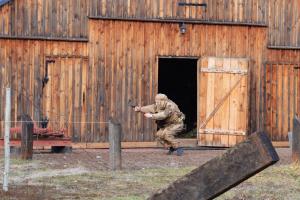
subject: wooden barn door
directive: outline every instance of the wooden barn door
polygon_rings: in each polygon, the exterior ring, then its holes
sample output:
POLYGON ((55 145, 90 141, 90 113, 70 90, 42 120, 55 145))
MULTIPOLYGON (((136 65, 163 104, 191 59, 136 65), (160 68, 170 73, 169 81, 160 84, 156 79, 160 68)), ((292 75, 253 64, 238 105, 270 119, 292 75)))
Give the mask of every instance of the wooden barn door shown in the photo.
POLYGON ((262 91, 264 92, 264 106, 265 104, 263 115, 264 113, 264 128, 267 132, 272 141, 281 142, 288 142, 288 132, 292 131, 293 125, 293 119, 295 115, 300 116, 300 64, 296 63, 266 63, 265 67, 264 78, 264 86, 262 91))
POLYGON ((230 147, 242 141, 246 135, 248 127, 248 59, 206 57, 199 60, 198 67, 198 120, 197 124, 198 130, 198 144, 202 146, 207 146, 230 147))
POLYGON ((71 137, 73 142, 85 141, 84 134, 86 130, 86 124, 84 123, 86 116, 86 100, 88 60, 84 58, 70 57, 72 58, 59 57, 49 58, 45 68, 45 75, 48 74, 48 82, 43 85, 43 97, 42 101, 43 109, 43 115, 49 119, 48 127, 55 130, 60 129, 66 129, 67 135, 71 137))

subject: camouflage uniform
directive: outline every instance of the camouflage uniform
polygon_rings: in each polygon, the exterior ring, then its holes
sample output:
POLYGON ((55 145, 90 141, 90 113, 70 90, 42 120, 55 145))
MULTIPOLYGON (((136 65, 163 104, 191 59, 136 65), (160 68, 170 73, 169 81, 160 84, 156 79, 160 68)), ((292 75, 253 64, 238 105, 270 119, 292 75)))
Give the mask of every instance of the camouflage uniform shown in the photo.
POLYGON ((167 96, 163 94, 158 94, 155 98, 155 104, 146 106, 140 107, 139 111, 145 113, 150 113, 152 114, 151 118, 155 120, 157 124, 159 129, 156 134, 158 141, 164 145, 171 147, 175 149, 179 146, 178 142, 175 140, 174 136, 178 133, 182 131, 184 127, 184 122, 183 122, 185 117, 183 113, 180 111, 178 107, 174 102, 167 98, 167 96))

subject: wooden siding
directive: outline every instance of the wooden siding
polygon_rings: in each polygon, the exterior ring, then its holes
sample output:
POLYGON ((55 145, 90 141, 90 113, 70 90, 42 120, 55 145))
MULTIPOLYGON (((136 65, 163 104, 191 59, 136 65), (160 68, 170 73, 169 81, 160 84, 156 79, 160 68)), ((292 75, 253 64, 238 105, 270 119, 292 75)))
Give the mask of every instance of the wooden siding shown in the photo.
MULTIPOLYGON (((43 106, 42 97, 43 95, 42 80, 45 75, 45 63, 46 57, 54 57, 58 56, 63 57, 71 57, 70 59, 75 56, 81 57, 82 56, 87 56, 87 45, 84 43, 56 42, 28 41, 5 40, 0 39, 0 108, 0 137, 3 136, 4 118, 5 87, 10 86, 12 93, 12 101, 11 118, 13 121, 17 120, 17 116, 24 113, 29 114, 34 120, 38 121, 46 113, 43 113, 43 106)), ((83 110, 79 110, 77 114, 81 116, 81 112, 86 112, 83 110)), ((68 67, 72 68, 72 63, 67 63, 68 67)), ((51 120, 59 120, 59 113, 58 117, 51 120)), ((53 91, 53 96, 57 97, 56 93, 53 91)), ((12 127, 16 125, 16 123, 12 123, 12 127)), ((72 99, 71 104, 75 103, 72 99)), ((52 112, 60 112, 58 110, 54 111, 52 112)), ((55 69, 59 70, 60 68, 55 69)))
POLYGON ((267 50, 266 64, 265 65, 264 70, 261 74, 262 85, 260 97, 263 101, 260 101, 260 119, 265 123, 262 123, 260 129, 262 130, 266 130, 270 136, 274 141, 288 141, 287 135, 288 131, 291 131, 291 121, 294 114, 299 114, 299 93, 297 93, 299 86, 296 81, 300 74, 294 70, 294 66, 298 66, 300 63, 300 54, 299 50, 267 50))
POLYGON ((205 57, 201 59, 198 75, 199 76, 198 101, 198 138, 200 146, 216 146, 231 147, 244 140, 249 129, 248 125, 249 107, 249 93, 248 86, 249 82, 248 77, 249 60, 241 58, 227 58, 205 57))
POLYGON ((88 1, 84 0, 15 0, 11 4, 5 5, 2 9, 9 13, 9 17, 5 19, 5 23, 0 22, 3 26, 0 29, 1 35, 16 36, 42 36, 46 37, 79 38, 83 38, 87 37, 87 29, 88 1))
POLYGON ((300 47, 300 13, 299 15, 300 9, 300 0, 270 0, 269 7, 270 12, 269 13, 269 38, 268 45, 273 46, 285 46, 300 47))
POLYGON ((266 63, 265 67, 264 86, 264 104, 265 106, 263 112, 265 116, 265 121, 264 128, 268 133, 270 137, 273 141, 288 141, 288 132, 293 130, 293 120, 294 116, 299 116, 300 114, 300 63, 276 62, 270 63, 266 63))
POLYGON ((59 0, 55 1, 51 0, 15 0, 10 4, 6 4, 0 8, 0 36, 28 36, 56 38, 86 38, 88 30, 87 24, 88 24, 87 16, 98 17, 128 19, 175 19, 198 20, 212 22, 226 23, 265 24, 269 24, 268 45, 271 47, 300 47, 300 16, 299 14, 300 4, 298 0, 272 0, 268 1, 262 0, 117 0, 113 1, 109 0, 59 0), (191 6, 178 6, 178 2, 195 3, 207 3, 207 8, 191 6))
POLYGON ((114 17, 121 18, 151 18, 160 19, 173 18, 196 19, 200 20, 238 22, 249 22, 263 24, 267 24, 268 12, 268 1, 262 0, 121 0, 116 1, 106 0, 91 0, 90 13, 91 16, 114 17), (191 6, 178 6, 178 2, 193 3, 206 3, 208 8, 191 6))
POLYGON ((298 50, 282 50, 268 49, 266 52, 267 55, 266 60, 266 61, 271 62, 285 62, 296 63, 300 63, 300 51, 298 50))
MULTIPOLYGON (((134 113, 131 108, 126 104, 129 100, 143 105, 153 103, 155 94, 157 90, 158 73, 157 62, 158 56, 175 56, 199 57, 206 56, 227 57, 250 58, 250 63, 249 78, 251 78, 251 84, 250 117, 251 130, 256 130, 258 118, 257 112, 259 103, 259 79, 262 60, 265 55, 264 50, 266 47, 266 32, 264 28, 259 28, 207 25, 188 25, 186 35, 179 34, 178 24, 169 24, 130 22, 107 20, 91 20, 89 25, 90 29, 89 48, 91 67, 95 70, 91 79, 99 84, 98 93, 92 96, 90 102, 94 102, 94 107, 97 112, 94 117, 103 121, 107 121, 110 116, 115 117, 122 122, 124 134, 123 141, 146 141, 153 140, 154 124, 145 118, 140 114, 134 113)), ((102 132, 101 127, 98 128, 102 132)))
POLYGON ((61 38, 86 38, 88 30, 87 26, 88 22, 87 16, 96 16, 100 17, 132 19, 132 18, 143 19, 187 19, 220 22, 246 23, 251 24, 267 24, 268 15, 268 1, 262 0, 191 0, 182 1, 182 0, 86 0, 15 0, 11 3, 0 7, 0 36, 28 37, 61 38), (207 8, 191 6, 178 6, 178 2, 195 3, 207 3, 207 8))
POLYGON ((88 61, 87 57, 77 56, 70 57, 60 56, 46 56, 47 61, 53 61, 47 65, 48 82, 43 86, 42 93, 42 115, 47 117, 49 120, 48 127, 54 129, 66 129, 66 135, 72 137, 73 142, 87 141, 90 137, 90 131, 87 131, 87 125, 92 123, 86 119, 87 114, 86 110, 89 105, 86 97, 89 97, 91 89, 87 82, 88 79, 91 74, 87 73, 88 67, 88 61))
POLYGON ((7 4, 0 7, 0 35, 7 35, 9 32, 10 15, 10 4, 7 4))

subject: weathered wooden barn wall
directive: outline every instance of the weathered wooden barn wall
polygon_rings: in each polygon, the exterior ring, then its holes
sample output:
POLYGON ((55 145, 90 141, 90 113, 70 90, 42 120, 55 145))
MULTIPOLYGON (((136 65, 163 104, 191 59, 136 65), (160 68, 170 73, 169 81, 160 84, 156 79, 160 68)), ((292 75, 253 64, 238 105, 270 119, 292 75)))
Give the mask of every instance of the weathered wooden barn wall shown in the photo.
POLYGON ((8 34, 9 30, 10 16, 10 6, 9 4, 5 4, 7 5, 0 6, 0 35, 4 35, 8 34))
POLYGON ((90 12, 90 16, 103 16, 108 17, 131 18, 144 18, 148 19, 163 18, 175 19, 177 18, 196 19, 213 21, 244 22, 248 22, 266 24, 268 17, 268 1, 262 0, 185 0, 130 0, 118 1, 104 0, 100 1, 96 0, 91 0, 90 12), (178 6, 178 2, 191 3, 206 3, 208 8, 189 6, 178 6))
POLYGON ((23 0, 12 0, 11 2, 0 7, 1 16, 0 17, 0 32, 1 36, 22 37, 71 38, 86 38, 88 33, 87 23, 88 25, 88 16, 94 17, 97 16, 117 18, 132 18, 155 19, 184 19, 227 22, 236 22, 260 24, 266 25, 268 20, 268 1, 260 0, 247 0, 243 1, 237 0, 188 0, 184 1, 180 0, 127 0, 125 1, 97 0, 23 0), (195 3, 207 3, 207 8, 195 7, 178 6, 178 2, 195 3))
POLYGON ((300 17, 299 13, 300 7, 300 0, 269 0, 269 13, 270 11, 269 18, 269 37, 268 46, 283 46, 300 47, 300 17))
MULTIPOLYGON (((207 8, 199 7, 177 7, 179 0, 122 0, 118 1, 102 0, 13 0, 0 7, 0 52, 0 77, 1 93, 0 118, 3 119, 4 101, 4 87, 8 82, 12 84, 14 94, 13 105, 13 119, 23 112, 29 112, 36 120, 47 111, 51 118, 56 118, 55 113, 49 111, 53 105, 57 105, 55 112, 68 112, 72 105, 76 105, 76 112, 72 113, 70 118, 60 116, 61 120, 66 122, 84 120, 98 123, 91 123, 84 126, 70 126, 68 134, 73 134, 73 141, 107 142, 107 125, 99 122, 106 122, 110 116, 115 116, 125 123, 125 141, 152 141, 154 125, 140 115, 136 115, 127 104, 129 100, 143 104, 152 102, 157 86, 157 55, 168 56, 188 56, 243 57, 250 58, 251 94, 249 123, 252 131, 259 129, 268 129, 273 140, 278 141, 287 140, 286 132, 290 130, 288 120, 284 117, 273 117, 266 111, 268 105, 277 104, 271 110, 280 109, 277 105, 284 104, 288 98, 279 99, 280 103, 270 100, 273 92, 286 87, 291 89, 286 74, 295 75, 291 68, 300 62, 300 50, 286 50, 290 48, 299 48, 299 15, 300 3, 296 0, 244 0, 183 0, 179 2, 194 3, 207 3, 207 8), (43 91, 53 91, 54 96, 61 97, 56 100, 50 98, 42 92, 41 80, 44 75, 45 63, 49 59, 55 60, 49 72, 57 80, 67 76, 68 65, 72 66, 72 76, 69 82, 53 84, 49 82, 43 91), (224 25, 187 24, 188 32, 181 36, 178 31, 178 23, 166 23, 162 20, 183 20, 189 22, 219 23, 224 25), (34 105, 25 106, 27 91, 34 100, 34 105), (78 43, 60 42, 56 40, 87 41, 90 34, 90 43, 78 43), (66 91, 72 92, 72 100, 63 101, 66 91), (277 74, 282 75, 280 80, 268 81, 272 75, 274 78, 277 74), (60 87, 65 88, 65 94, 54 93, 60 87), (246 26, 231 26, 230 24, 258 25, 264 27, 246 26), (162 23, 139 22, 138 20, 156 20, 162 23), (115 19, 137 20, 135 21, 103 20, 108 18, 115 19), (38 40, 9 40, 14 38, 23 39, 42 39, 38 40), (266 49, 267 45, 272 48, 281 48, 281 50, 266 49), (282 124, 282 132, 278 130, 277 124, 282 124), (271 91, 269 84, 277 86, 271 91), (269 129, 274 123, 277 128, 269 129), (80 85, 78 80, 87 82, 80 85), (273 63, 265 68, 266 63, 273 63), (74 79, 80 74, 80 79, 74 79)), ((292 101, 287 103, 292 109, 292 101)), ((282 97, 287 90, 282 90, 282 97)))
POLYGON ((83 0, 15 0, 8 4, 4 5, 1 9, 4 13, 8 13, 9 17, 5 19, 4 23, 0 22, 2 25, 0 28, 0 33, 7 36, 37 36, 57 38, 57 37, 70 38, 87 38, 87 25, 88 5, 89 1, 83 0))
POLYGON ((267 51, 267 55, 266 60, 270 62, 300 62, 300 51, 298 50, 292 50, 281 48, 283 49, 277 49, 279 50, 273 49, 268 49, 267 51))
MULTIPOLYGON (((141 104, 146 104, 153 103, 154 97, 157 90, 158 71, 157 60, 157 56, 185 56, 189 57, 193 56, 197 57, 208 56, 250 58, 251 96, 251 118, 251 130, 256 130, 259 122, 258 117, 259 102, 260 74, 263 61, 265 55, 266 41, 266 29, 262 28, 235 26, 204 25, 190 24, 187 25, 187 33, 183 35, 179 33, 178 23, 153 23, 129 22, 109 20, 91 20, 89 25, 90 29, 89 48, 90 60, 92 68, 96 70, 93 74, 93 80, 100 82, 99 93, 93 96, 94 107, 100 112, 98 114, 102 120, 107 121, 110 116, 115 117, 123 123, 124 141, 148 141, 153 139, 153 125, 149 120, 145 120, 141 114, 135 114, 127 104, 128 100, 141 104)), ((100 128, 100 133, 105 131, 100 128)))
MULTIPOLYGON (((5 95, 5 87, 10 86, 12 93, 12 107, 11 118, 13 121, 17 120, 17 116, 26 113, 33 117, 34 120, 40 120, 40 118, 46 115, 45 108, 43 108, 43 93, 42 80, 45 75, 45 63, 47 59, 52 59, 57 60, 60 65, 56 65, 54 70, 60 73, 61 68, 67 67, 68 73, 72 75, 72 70, 74 73, 75 60, 83 56, 87 57, 87 43, 59 42, 46 41, 26 40, 12 40, 0 39, 0 96, 1 100, 0 109, 0 130, 3 130, 4 109, 5 95), (60 62, 64 57, 65 63, 60 62)), ((58 90, 52 90, 52 97, 55 101, 56 105, 51 104, 51 115, 49 116, 51 121, 58 121, 63 119, 62 113, 71 113, 71 119, 65 119, 73 122, 73 113, 65 111, 65 109, 75 108, 79 116, 84 115, 85 111, 79 106, 76 107, 75 102, 77 101, 71 93, 67 95, 63 96, 63 92, 68 91, 68 87, 73 88, 75 83, 64 88, 53 88, 58 90), (69 106, 65 105, 60 111, 60 105, 64 102, 68 102, 69 106), (66 101, 65 96, 66 96, 70 96, 66 101)), ((58 82, 61 77, 53 77, 60 75, 56 73, 50 78, 49 83, 53 83, 52 78, 58 82)), ((90 86, 90 88, 85 90, 87 98, 91 92, 96 86, 90 86)), ((69 132, 70 135, 73 128, 72 125, 69 132)), ((91 77, 91 74, 86 75, 91 77)), ((14 122, 12 126, 16 125, 14 122)))
POLYGON ((267 52, 267 58, 263 70, 261 79, 262 85, 261 93, 260 97, 262 98, 260 109, 261 118, 263 122, 261 129, 266 130, 273 141, 288 141, 288 132, 292 130, 292 123, 294 115, 300 115, 300 75, 300 54, 299 50, 273 50, 269 49, 267 52))

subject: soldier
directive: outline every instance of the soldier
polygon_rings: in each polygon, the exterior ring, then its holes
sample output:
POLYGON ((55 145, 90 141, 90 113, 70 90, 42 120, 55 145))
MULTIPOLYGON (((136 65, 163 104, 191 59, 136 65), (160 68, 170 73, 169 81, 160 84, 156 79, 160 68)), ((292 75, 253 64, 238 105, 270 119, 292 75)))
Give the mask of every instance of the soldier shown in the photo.
POLYGON ((145 117, 155 120, 157 124, 159 129, 156 134, 156 137, 159 142, 165 146, 169 147, 168 155, 171 155, 175 150, 178 156, 180 156, 183 154, 183 148, 179 147, 179 143, 175 140, 174 136, 180 132, 184 129, 184 123, 185 115, 180 111, 178 107, 174 102, 167 98, 167 96, 163 94, 157 94, 155 98, 155 104, 145 106, 141 107, 142 106, 137 106, 133 109, 137 112, 143 112, 145 117))

